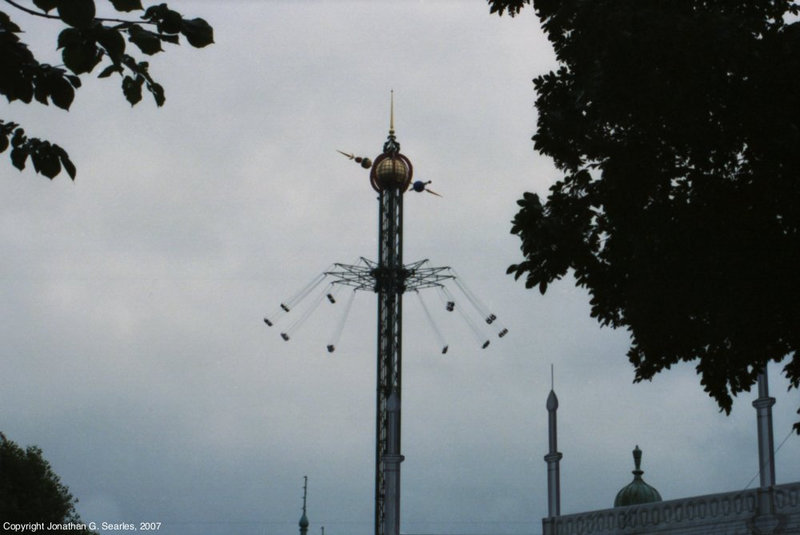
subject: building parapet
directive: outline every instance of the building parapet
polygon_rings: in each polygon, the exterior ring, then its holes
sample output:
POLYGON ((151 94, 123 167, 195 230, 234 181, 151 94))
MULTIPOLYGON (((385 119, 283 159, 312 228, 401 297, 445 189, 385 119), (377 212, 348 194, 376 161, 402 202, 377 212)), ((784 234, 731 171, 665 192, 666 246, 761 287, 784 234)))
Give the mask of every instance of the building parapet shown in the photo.
POLYGON ((660 534, 681 535, 758 535, 800 533, 800 482, 765 488, 760 488, 621 507, 547 518, 543 519, 543 535, 621 535, 660 534))

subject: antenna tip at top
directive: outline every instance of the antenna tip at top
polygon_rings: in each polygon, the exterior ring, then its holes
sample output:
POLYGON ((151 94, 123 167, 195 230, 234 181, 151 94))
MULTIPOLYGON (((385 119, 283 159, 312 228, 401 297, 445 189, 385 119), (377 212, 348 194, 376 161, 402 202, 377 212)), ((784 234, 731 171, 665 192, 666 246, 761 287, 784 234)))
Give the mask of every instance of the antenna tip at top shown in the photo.
POLYGON ((393 108, 394 110, 393 101, 393 96, 394 92, 392 88, 390 91, 390 133, 394 133, 394 117, 393 108))

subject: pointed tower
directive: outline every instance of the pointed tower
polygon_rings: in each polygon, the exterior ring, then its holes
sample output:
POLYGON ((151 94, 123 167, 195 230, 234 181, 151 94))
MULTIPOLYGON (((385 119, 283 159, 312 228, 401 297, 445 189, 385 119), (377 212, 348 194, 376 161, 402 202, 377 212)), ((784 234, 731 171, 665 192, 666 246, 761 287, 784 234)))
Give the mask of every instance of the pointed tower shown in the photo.
POLYGON ((775 485, 774 439, 773 438, 772 407, 776 402, 775 398, 769 396, 767 370, 766 365, 758 377, 758 389, 759 397, 751 403, 757 411, 757 427, 759 462, 760 487, 767 488, 775 485))
MULTIPOLYGON (((378 194, 379 211, 378 248, 378 262, 373 262, 362 257, 357 265, 335 263, 333 269, 323 275, 333 277, 333 283, 377 293, 377 377, 375 483, 375 535, 400 535, 400 463, 405 459, 401 453, 402 357, 402 302, 404 292, 436 287, 443 288, 443 281, 453 280, 464 291, 449 267, 426 267, 427 260, 403 264, 403 198, 406 191, 435 193, 427 188, 428 182, 417 181, 412 188, 413 167, 410 160, 400 152, 400 146, 395 135, 392 91, 390 111, 389 134, 382 151, 374 160, 339 151, 343 155, 370 170, 369 180, 372 187, 378 194)), ((498 318, 487 311, 484 317, 488 325, 498 318)), ((445 309, 452 311, 455 303, 449 300, 445 309)), ((497 337, 503 337, 509 330, 501 328, 497 337)), ((465 290, 465 295, 475 306, 474 299, 465 290)), ((328 351, 334 351, 335 345, 328 345, 328 351)), ((443 353, 447 351, 447 345, 443 344, 443 353)), ((490 345, 487 339, 482 347, 490 345)))
POLYGON ((300 535, 307 535, 308 529, 310 525, 306 514, 307 492, 307 476, 304 476, 303 497, 302 515, 299 521, 299 529, 300 535))
POLYGON ((642 478, 643 472, 640 467, 641 465, 642 452, 637 445, 633 451, 633 455, 635 464, 634 477, 633 481, 621 489, 616 496, 614 503, 614 507, 618 507, 632 505, 656 502, 662 501, 660 494, 655 488, 647 484, 642 478))
POLYGON ((404 457, 400 455, 401 439, 401 384, 402 298, 409 273, 403 264, 403 195, 410 186, 413 170, 410 160, 400 152, 400 146, 395 137, 393 118, 393 96, 392 92, 389 134, 382 153, 375 158, 370 175, 371 186, 379 193, 379 254, 378 264, 373 273, 375 283, 374 290, 378 295, 377 399, 376 448, 375 535, 399 535, 400 509, 400 464, 404 457))
POLYGON ((548 429, 549 439, 549 453, 543 458, 547 462, 548 470, 548 517, 560 516, 560 461, 563 456, 557 449, 557 419, 558 399, 553 389, 552 380, 552 368, 551 370, 551 390, 548 396, 546 403, 549 425, 548 429))
POLYGON ((769 395, 767 366, 765 365, 758 377, 758 391, 759 397, 751 404, 757 409, 757 432, 759 464, 760 487, 758 491, 758 513, 753 521, 758 533, 778 533, 777 529, 780 523, 779 517, 775 515, 775 468, 772 407, 777 400, 769 395))

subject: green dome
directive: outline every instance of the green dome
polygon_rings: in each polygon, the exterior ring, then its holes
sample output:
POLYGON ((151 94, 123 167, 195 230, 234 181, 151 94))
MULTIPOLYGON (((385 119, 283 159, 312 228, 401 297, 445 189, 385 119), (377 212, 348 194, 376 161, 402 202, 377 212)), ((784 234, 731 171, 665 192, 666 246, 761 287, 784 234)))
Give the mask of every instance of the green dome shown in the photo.
POLYGON ((633 452, 635 464, 634 477, 633 481, 619 491, 614 502, 614 507, 642 504, 662 501, 660 494, 656 489, 646 483, 641 477, 644 472, 640 468, 642 452, 637 445, 633 452))

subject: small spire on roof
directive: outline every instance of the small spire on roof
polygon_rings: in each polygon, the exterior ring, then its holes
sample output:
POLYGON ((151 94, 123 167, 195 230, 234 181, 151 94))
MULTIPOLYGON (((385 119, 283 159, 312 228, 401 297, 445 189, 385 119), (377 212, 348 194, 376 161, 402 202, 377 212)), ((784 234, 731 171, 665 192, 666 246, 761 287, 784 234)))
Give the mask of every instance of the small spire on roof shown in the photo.
POLYGON ((307 483, 308 477, 304 475, 303 498, 302 515, 299 522, 300 534, 302 535, 306 535, 310 524, 307 517, 306 513, 307 497, 307 483))
POLYGON ((548 482, 548 517, 553 517, 560 516, 560 468, 559 463, 563 456, 558 450, 557 445, 557 418, 558 400, 554 391, 553 367, 551 363, 551 389, 546 402, 546 406, 548 413, 548 424, 549 452, 543 459, 547 462, 548 482))
POLYGON ((641 469, 642 450, 637 445, 633 451, 635 470, 632 471, 634 477, 633 481, 621 489, 616 496, 614 503, 614 507, 640 504, 663 501, 660 494, 656 489, 645 482, 641 477, 644 473, 641 469))

